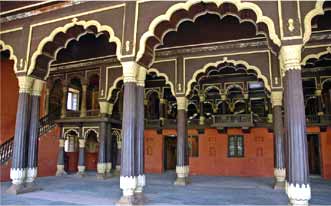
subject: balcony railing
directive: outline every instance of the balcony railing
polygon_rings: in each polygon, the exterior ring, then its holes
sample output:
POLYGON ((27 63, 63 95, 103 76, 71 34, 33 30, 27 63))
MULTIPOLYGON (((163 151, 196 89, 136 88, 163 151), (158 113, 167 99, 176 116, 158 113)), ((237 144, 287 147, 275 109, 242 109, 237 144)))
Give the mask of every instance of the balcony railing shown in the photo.
POLYGON ((177 123, 176 119, 165 119, 164 122, 164 127, 169 128, 176 128, 177 127, 177 123))
POLYGON ((161 127, 161 121, 158 119, 145 119, 145 127, 148 128, 157 128, 161 127))
MULTIPOLYGON (((66 114, 66 116, 64 117, 69 118, 80 117, 80 111, 67 111, 66 114)), ((86 113, 86 117, 94 117, 99 116, 100 112, 100 110, 87 110, 86 113)))
POLYGON ((236 115, 217 115, 213 116, 213 127, 250 127, 254 126, 253 122, 253 118, 252 114, 238 114, 236 115))
POLYGON ((309 124, 318 124, 327 125, 331 125, 331 115, 320 115, 322 116, 314 115, 306 115, 306 123, 309 124))

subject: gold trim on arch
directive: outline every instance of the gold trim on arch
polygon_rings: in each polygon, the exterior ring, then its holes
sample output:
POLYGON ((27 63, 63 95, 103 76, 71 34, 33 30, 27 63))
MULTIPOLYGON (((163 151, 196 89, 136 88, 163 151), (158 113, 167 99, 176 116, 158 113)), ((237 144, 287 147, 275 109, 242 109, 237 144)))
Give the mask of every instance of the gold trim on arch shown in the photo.
POLYGON ((14 49, 12 47, 1 40, 0 39, 0 44, 2 47, 3 52, 5 50, 9 50, 10 55, 9 59, 14 61, 14 66, 13 64, 14 72, 17 73, 17 58, 15 54, 14 53, 14 49))
POLYGON ((194 73, 190 81, 188 82, 186 91, 185 96, 187 96, 190 94, 191 90, 191 85, 195 82, 198 75, 198 74, 203 73, 205 73, 209 67, 216 67, 220 64, 226 62, 232 63, 235 65, 241 64, 245 66, 247 69, 248 70, 253 70, 257 73, 257 77, 262 79, 264 83, 265 88, 270 92, 271 92, 271 88, 267 78, 261 73, 260 69, 255 66, 249 65, 246 61, 240 60, 235 60, 223 59, 223 60, 212 63, 209 63, 204 66, 200 69, 194 72, 194 73))
POLYGON ((303 44, 307 43, 309 40, 311 36, 312 32, 312 27, 311 22, 314 17, 318 15, 324 14, 323 6, 324 2, 324 0, 318 0, 315 5, 315 8, 307 13, 305 17, 304 18, 304 27, 305 29, 303 37, 303 44))
POLYGON ((304 57, 302 61, 301 60, 301 64, 302 66, 306 64, 309 59, 313 58, 318 59, 322 56, 329 53, 331 54, 331 47, 327 47, 325 51, 320 52, 316 54, 310 54, 304 57))
MULTIPOLYGON (((54 37, 59 33, 62 32, 64 33, 70 28, 77 25, 82 26, 86 29, 90 26, 94 26, 96 27, 98 32, 104 31, 108 32, 110 36, 108 41, 111 42, 115 42, 117 46, 116 49, 116 53, 119 58, 121 57, 121 42, 119 38, 115 36, 114 31, 111 27, 106 25, 102 25, 96 20, 92 20, 86 21, 83 20, 79 21, 74 21, 70 23, 65 24, 63 27, 59 27, 53 30, 50 35, 44 38, 39 44, 37 49, 33 54, 31 58, 31 62, 28 71, 28 75, 30 75, 33 71, 36 64, 36 60, 38 56, 38 55, 42 54, 42 50, 44 46, 47 42, 53 41, 54 37)), ((68 39, 64 46, 66 47, 66 46, 73 38, 69 38, 71 39, 68 39)), ((78 39, 87 32, 84 32, 77 37, 78 39)), ((45 75, 45 79, 48 77, 49 73, 49 68, 46 77, 45 75)), ((55 55, 61 48, 61 47, 56 50, 55 55)), ((50 61, 48 67, 50 66, 50 65, 52 61, 50 61)))
POLYGON ((162 77, 166 79, 165 80, 166 84, 169 84, 171 89, 172 95, 175 96, 176 92, 175 94, 175 89, 173 88, 175 88, 172 82, 170 81, 168 76, 167 75, 167 74, 160 72, 155 68, 151 68, 147 70, 147 72, 148 74, 152 72, 155 72, 156 73, 158 77, 162 77))
POLYGON ((108 102, 111 98, 112 96, 112 92, 115 88, 116 89, 117 84, 121 81, 123 81, 123 76, 121 76, 116 79, 115 80, 111 87, 108 89, 108 93, 106 101, 107 100, 108 102))
MULTIPOLYGON (((172 6, 167 10, 165 14, 159 16, 154 19, 149 26, 148 30, 142 36, 140 40, 139 50, 136 59, 137 61, 141 59, 145 51, 146 40, 150 37, 155 36, 155 28, 160 22, 167 21, 171 18, 172 14, 178 10, 183 9, 187 11, 195 4, 201 2, 205 2, 207 3, 212 1, 208 0, 190 0, 184 3, 178 3, 172 6)), ((212 2, 216 3, 218 7, 224 3, 232 3, 237 7, 239 11, 245 9, 250 9, 254 11, 257 17, 256 23, 263 22, 267 24, 270 39, 277 45, 280 46, 281 42, 277 34, 276 33, 274 23, 272 19, 268 17, 263 15, 261 8, 257 5, 253 3, 249 2, 242 2, 239 0, 213 0, 212 2)), ((184 19, 179 21, 175 28, 177 28, 182 22, 188 19, 184 19)), ((209 12, 205 11, 200 14, 209 12)), ((201 15, 196 15, 199 16, 201 15)))

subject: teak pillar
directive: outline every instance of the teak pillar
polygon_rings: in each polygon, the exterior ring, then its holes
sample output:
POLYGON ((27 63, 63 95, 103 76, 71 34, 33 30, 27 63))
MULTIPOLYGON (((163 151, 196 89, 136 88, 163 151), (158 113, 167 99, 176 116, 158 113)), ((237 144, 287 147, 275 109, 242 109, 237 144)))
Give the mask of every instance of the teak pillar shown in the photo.
POLYGON ((289 200, 289 204, 294 205, 307 205, 311 197, 311 190, 309 182, 309 173, 308 160, 307 147, 305 111, 301 73, 301 53, 302 45, 293 45, 289 46, 282 46, 280 53, 280 60, 281 60, 284 78, 284 97, 285 119, 284 124, 287 138, 286 142, 287 144, 286 148, 287 172, 287 179, 285 187, 289 200))
POLYGON ((123 136, 122 143, 121 166, 120 177, 120 187, 123 191, 123 195, 117 204, 134 204, 134 192, 137 186, 137 178, 135 172, 135 134, 136 130, 135 126, 136 122, 136 81, 137 71, 139 67, 138 63, 132 62, 122 62, 123 68, 123 75, 124 89, 123 104, 122 132, 123 136))
POLYGON ((82 96, 80 110, 80 117, 86 117, 87 111, 86 107, 87 91, 87 84, 85 81, 82 85, 82 96))
MULTIPOLYGON (((112 164, 112 153, 113 155, 112 146, 112 126, 111 122, 108 122, 107 125, 107 129, 106 146, 106 176, 111 176, 112 164)), ((108 114, 110 115, 112 114, 113 104, 109 104, 108 109, 108 114)))
POLYGON ((204 105, 205 97, 202 93, 200 96, 199 94, 200 108, 200 114, 199 121, 199 125, 204 125, 205 121, 205 118, 203 109, 204 105))
POLYGON ((316 89, 315 91, 315 95, 317 99, 317 115, 319 116, 323 116, 324 114, 323 109, 322 94, 322 90, 320 89, 316 89))
POLYGON ((66 81, 63 81, 63 89, 62 87, 63 93, 61 105, 61 118, 62 118, 66 117, 67 103, 68 89, 68 85, 66 81))
POLYGON ((176 170, 177 176, 176 180, 174 184, 177 185, 186 185, 189 183, 188 178, 189 170, 188 153, 187 126, 187 114, 186 110, 187 106, 187 101, 186 97, 177 97, 177 159, 176 170))
MULTIPOLYGON (((106 176, 106 166, 107 168, 106 159, 106 149, 107 129, 107 124, 109 124, 105 121, 103 119, 100 123, 99 128, 99 149, 98 154, 97 173, 97 178, 100 179, 104 179, 106 176)), ((99 103, 100 107, 100 116, 104 118, 105 117, 107 117, 107 115, 109 107, 109 103, 107 102, 100 101, 99 103)))
POLYGON ((38 158, 38 146, 39 128, 40 106, 40 98, 41 92, 43 88, 44 82, 40 80, 36 79, 34 81, 32 90, 31 95, 31 106, 30 127, 29 135, 28 148, 28 152, 27 173, 27 178, 26 180, 27 186, 31 190, 41 189, 37 187, 36 186, 34 182, 34 181, 37 176, 38 158))
POLYGON ((86 143, 85 139, 82 138, 82 135, 79 139, 79 153, 78 166, 78 170, 77 175, 81 177, 84 177, 85 175, 85 167, 86 169, 85 164, 85 141, 86 143))
MULTIPOLYGON (((136 151, 135 167, 137 179, 137 186, 135 190, 135 195, 141 205, 142 204, 147 200, 144 198, 143 191, 146 180, 144 172, 144 93, 146 73, 146 69, 140 66, 137 72, 137 77, 136 110, 136 130, 135 153, 136 151)), ((164 108, 164 101, 160 101, 160 108, 164 108)), ((163 114, 164 114, 162 111, 162 117, 164 117, 163 114)), ((163 120, 160 117, 161 121, 163 120)))
POLYGON ((273 188, 276 189, 284 189, 285 187, 285 182, 286 172, 285 168, 284 149, 284 130, 283 126, 282 109, 282 102, 283 92, 281 91, 272 91, 271 96, 272 105, 273 111, 273 120, 274 142, 274 150, 275 154, 274 159, 274 172, 275 182, 273 188))
POLYGON ((29 111, 29 100, 30 96, 31 88, 33 84, 33 78, 25 76, 18 76, 19 89, 18 104, 17 109, 15 131, 13 150, 12 165, 10 171, 10 178, 12 179, 12 183, 11 187, 7 191, 7 193, 12 194, 18 194, 24 192, 24 183, 26 178, 27 170, 27 151, 29 127, 30 114, 29 111))
POLYGON ((64 138, 63 129, 61 126, 60 130, 61 128, 61 134, 59 140, 59 147, 58 154, 57 165, 57 169, 56 176, 62 176, 67 174, 64 170, 64 157, 65 153, 64 148, 64 138))
MULTIPOLYGON (((165 106, 166 102, 166 99, 162 98, 160 98, 159 107, 159 114, 160 126, 163 126, 164 125, 165 115, 166 110, 165 106)), ((144 101, 143 104, 144 106, 144 101)), ((144 89, 144 86, 143 87, 144 89)))

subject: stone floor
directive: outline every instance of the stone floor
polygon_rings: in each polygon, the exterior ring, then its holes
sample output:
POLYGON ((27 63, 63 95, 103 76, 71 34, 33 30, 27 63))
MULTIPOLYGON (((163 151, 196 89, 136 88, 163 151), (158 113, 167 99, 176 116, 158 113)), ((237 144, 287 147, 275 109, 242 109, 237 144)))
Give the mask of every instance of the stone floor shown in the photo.
MULTIPOLYGON (((284 191, 275 191, 271 189, 273 178, 216 177, 204 176, 191 176, 192 183, 186 187, 174 186, 173 183, 175 176, 174 172, 169 172, 163 175, 147 175, 147 185, 145 189, 145 193, 149 201, 147 205, 252 205, 287 205, 287 198, 284 191)), ((5 190, 10 186, 10 182, 1 183, 1 205, 112 205, 121 197, 121 191, 119 188, 119 178, 115 177, 105 180, 97 180, 94 173, 82 179, 73 175, 62 177, 46 177, 37 179, 36 183, 44 189, 41 191, 17 195, 18 196, 5 194, 5 190)), ((326 181, 319 178, 311 178, 312 192, 312 197, 311 204, 320 205, 331 205, 331 181, 326 181)))

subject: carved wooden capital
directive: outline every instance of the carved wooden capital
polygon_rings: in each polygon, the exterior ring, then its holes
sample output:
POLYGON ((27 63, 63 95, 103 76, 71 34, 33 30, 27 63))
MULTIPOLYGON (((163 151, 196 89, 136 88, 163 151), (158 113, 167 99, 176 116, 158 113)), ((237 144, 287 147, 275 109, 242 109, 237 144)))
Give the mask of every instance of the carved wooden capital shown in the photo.
POLYGON ((147 69, 141 66, 138 68, 137 77, 137 86, 139 86, 144 87, 145 85, 146 73, 147 69))
POLYGON ((24 76, 18 76, 19 89, 19 93, 29 93, 31 92, 31 88, 33 84, 34 79, 32 77, 24 76))
POLYGON ((279 57, 282 70, 283 74, 284 75, 286 71, 291 70, 301 70, 301 53, 302 45, 291 45, 287 46, 282 46, 281 48, 279 57))
POLYGON ((136 83, 137 82, 136 77, 137 79, 138 70, 140 66, 134 61, 129 61, 127 62, 122 62, 123 70, 123 82, 125 83, 132 82, 136 83))
POLYGON ((45 82, 41 80, 37 79, 35 79, 33 83, 32 91, 32 95, 36 96, 40 96, 43 88, 43 86, 45 82))
POLYGON ((187 101, 186 97, 182 96, 184 97, 176 97, 177 101, 177 110, 186 110, 187 105, 187 101))
POLYGON ((272 107, 278 106, 282 106, 282 104, 283 92, 281 91, 272 91, 271 95, 272 107))

